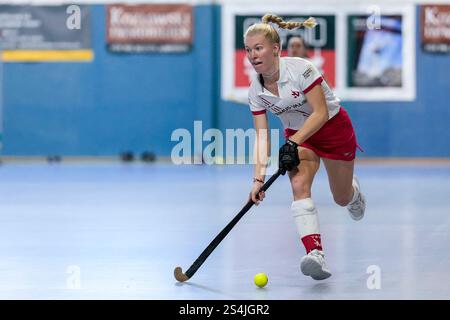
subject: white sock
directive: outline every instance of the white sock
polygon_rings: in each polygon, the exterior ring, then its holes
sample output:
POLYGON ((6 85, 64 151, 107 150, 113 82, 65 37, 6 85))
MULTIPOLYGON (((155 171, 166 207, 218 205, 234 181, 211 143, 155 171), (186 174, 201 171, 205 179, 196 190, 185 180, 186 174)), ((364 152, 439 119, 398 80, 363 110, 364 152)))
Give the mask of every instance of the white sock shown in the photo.
POLYGON ((302 239, 306 235, 316 234, 320 234, 319 222, 318 213, 313 202, 311 198, 304 199, 298 200, 292 202, 291 210, 292 210, 295 221, 297 228, 298 233, 302 239))

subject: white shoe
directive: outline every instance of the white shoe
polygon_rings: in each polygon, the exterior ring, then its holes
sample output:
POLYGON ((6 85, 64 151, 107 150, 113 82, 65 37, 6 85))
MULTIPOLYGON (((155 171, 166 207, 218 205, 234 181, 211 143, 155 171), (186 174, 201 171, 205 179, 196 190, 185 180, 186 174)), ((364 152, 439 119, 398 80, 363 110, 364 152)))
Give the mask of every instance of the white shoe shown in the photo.
POLYGON ((358 191, 358 196, 356 200, 352 203, 347 206, 347 208, 349 212, 352 219, 357 221, 362 219, 364 215, 366 204, 365 197, 362 193, 361 191, 359 182, 356 176, 354 176, 353 179, 353 184, 354 188, 358 191))
POLYGON ((300 268, 302 273, 307 276, 311 276, 315 280, 323 280, 331 276, 331 272, 328 269, 326 265, 323 252, 315 249, 309 253, 302 258, 300 264, 300 268))

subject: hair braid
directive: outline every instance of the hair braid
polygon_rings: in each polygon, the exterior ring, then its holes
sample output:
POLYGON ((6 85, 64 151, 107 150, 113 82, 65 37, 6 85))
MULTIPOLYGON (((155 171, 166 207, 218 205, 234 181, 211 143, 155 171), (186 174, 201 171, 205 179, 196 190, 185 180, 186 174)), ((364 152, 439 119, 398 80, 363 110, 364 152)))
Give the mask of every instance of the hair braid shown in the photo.
POLYGON ((280 17, 276 15, 272 14, 265 14, 262 18, 262 22, 266 24, 272 22, 276 24, 281 28, 283 29, 287 29, 291 30, 292 29, 304 27, 307 28, 312 28, 316 26, 316 21, 313 17, 309 17, 308 19, 303 22, 299 22, 291 21, 286 22, 280 17))

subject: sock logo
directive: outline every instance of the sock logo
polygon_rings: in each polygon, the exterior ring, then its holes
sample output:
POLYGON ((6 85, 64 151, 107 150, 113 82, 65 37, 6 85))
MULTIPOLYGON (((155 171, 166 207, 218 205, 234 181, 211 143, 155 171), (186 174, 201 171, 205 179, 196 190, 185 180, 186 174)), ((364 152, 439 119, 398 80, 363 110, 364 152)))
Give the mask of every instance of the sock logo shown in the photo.
POLYGON ((321 246, 320 239, 314 238, 313 237, 314 244, 316 247, 320 247, 321 246))
POLYGON ((307 253, 311 252, 311 251, 316 249, 322 251, 323 249, 321 243, 321 238, 320 234, 313 234, 302 237, 301 239, 303 243, 307 253))

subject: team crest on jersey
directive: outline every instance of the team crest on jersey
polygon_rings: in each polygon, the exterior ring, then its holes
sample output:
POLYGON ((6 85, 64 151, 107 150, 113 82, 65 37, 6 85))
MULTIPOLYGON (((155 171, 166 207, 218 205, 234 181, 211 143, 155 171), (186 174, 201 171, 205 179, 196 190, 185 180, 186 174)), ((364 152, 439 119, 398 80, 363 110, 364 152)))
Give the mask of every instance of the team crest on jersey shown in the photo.
POLYGON ((292 95, 294 98, 298 98, 300 96, 300 92, 298 91, 291 90, 292 94, 292 95))
POLYGON ((309 78, 309 77, 312 73, 313 71, 311 66, 309 66, 303 74, 302 74, 304 78, 305 79, 309 78))

